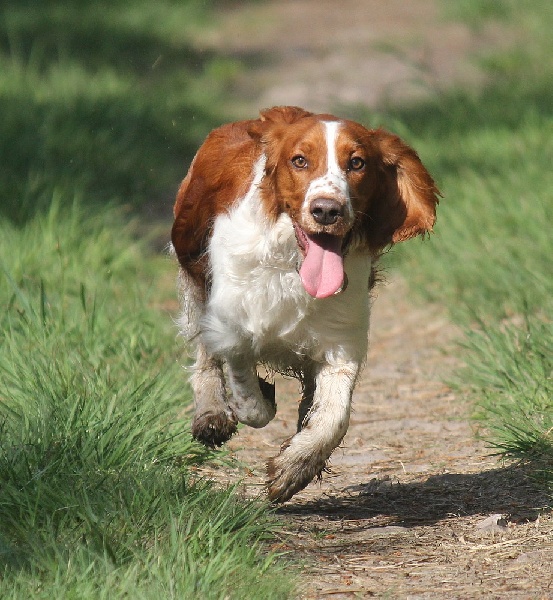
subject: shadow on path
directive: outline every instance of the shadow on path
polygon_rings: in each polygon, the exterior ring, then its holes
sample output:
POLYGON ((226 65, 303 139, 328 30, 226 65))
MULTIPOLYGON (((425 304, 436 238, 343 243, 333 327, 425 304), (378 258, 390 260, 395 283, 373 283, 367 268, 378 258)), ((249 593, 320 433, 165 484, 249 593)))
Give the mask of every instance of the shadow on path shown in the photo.
POLYGON ((384 479, 374 479, 365 484, 344 488, 343 494, 325 497, 302 504, 291 503, 278 509, 278 514, 299 516, 316 514, 329 520, 359 520, 361 529, 367 527, 364 521, 386 516, 393 518, 392 524, 406 526, 430 525, 447 518, 482 514, 501 513, 511 522, 520 523, 535 520, 543 509, 550 505, 551 498, 535 484, 524 467, 516 465, 470 474, 447 474, 430 476, 426 480, 407 483, 397 483, 384 479))

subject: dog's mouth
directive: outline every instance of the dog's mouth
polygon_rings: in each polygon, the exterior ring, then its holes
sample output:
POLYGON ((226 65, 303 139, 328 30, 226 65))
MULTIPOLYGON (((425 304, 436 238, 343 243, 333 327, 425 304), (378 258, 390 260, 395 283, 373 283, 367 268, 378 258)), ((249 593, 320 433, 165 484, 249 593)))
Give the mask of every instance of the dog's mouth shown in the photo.
POLYGON ((323 233, 309 234, 296 223, 294 225, 298 245, 303 256, 303 261, 299 269, 300 278, 306 291, 314 298, 325 298, 339 293, 345 290, 347 286, 347 277, 345 273, 343 264, 344 250, 347 245, 344 241, 344 237, 323 233))

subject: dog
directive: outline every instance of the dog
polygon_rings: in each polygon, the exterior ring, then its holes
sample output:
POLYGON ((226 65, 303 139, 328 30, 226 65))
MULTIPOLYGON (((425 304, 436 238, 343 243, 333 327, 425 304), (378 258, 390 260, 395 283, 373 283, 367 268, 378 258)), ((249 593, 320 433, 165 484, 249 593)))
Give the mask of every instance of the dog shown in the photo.
POLYGON ((258 119, 229 123, 211 132, 197 153, 179 189, 174 207, 172 245, 179 262, 180 330, 195 345, 196 357, 191 379, 195 403, 192 436, 212 448, 222 445, 237 431, 237 422, 259 429, 272 420, 276 412, 274 385, 258 376, 258 366, 299 378, 302 388, 297 431, 267 463, 267 488, 269 500, 278 503, 289 499, 322 472, 333 450, 338 446, 348 430, 352 392, 367 353, 370 309, 370 289, 375 281, 375 266, 384 249, 396 243, 433 231, 440 192, 415 151, 395 135, 381 129, 369 130, 358 123, 326 114, 316 114, 297 107, 282 106, 262 111, 258 119))

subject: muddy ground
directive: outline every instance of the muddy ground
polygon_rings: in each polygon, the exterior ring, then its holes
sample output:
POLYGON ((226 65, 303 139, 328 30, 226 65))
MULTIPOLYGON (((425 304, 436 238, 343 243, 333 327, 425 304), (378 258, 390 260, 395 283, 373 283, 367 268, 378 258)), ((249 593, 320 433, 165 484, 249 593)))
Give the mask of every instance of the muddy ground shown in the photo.
MULTIPOLYGON (((476 437, 469 417, 471 406, 444 383, 458 365, 457 332, 442 307, 425 305, 413 298, 405 281, 388 275, 374 302, 370 354, 355 394, 350 429, 341 447, 332 456, 330 471, 277 510, 282 526, 278 548, 305 562, 301 598, 553 598, 553 519, 545 508, 551 500, 528 479, 522 467, 500 463, 476 437)), ((285 0, 246 4, 235 2, 221 12, 216 26, 196 41, 200 47, 230 54, 245 65, 228 97, 230 114, 252 116, 260 108, 277 104, 293 104, 316 110, 337 112, 357 103, 377 108, 388 103, 416 102, 452 85, 480 86, 485 78, 471 58, 474 52, 505 45, 513 36, 496 25, 475 32, 460 23, 444 22, 436 1, 362 0, 285 0)), ((243 429, 228 445, 242 465, 234 471, 220 468, 209 472, 214 479, 225 482, 243 479, 246 495, 263 494, 265 459, 277 453, 281 442, 294 432, 299 393, 293 380, 277 380, 278 417, 262 430, 243 429)))

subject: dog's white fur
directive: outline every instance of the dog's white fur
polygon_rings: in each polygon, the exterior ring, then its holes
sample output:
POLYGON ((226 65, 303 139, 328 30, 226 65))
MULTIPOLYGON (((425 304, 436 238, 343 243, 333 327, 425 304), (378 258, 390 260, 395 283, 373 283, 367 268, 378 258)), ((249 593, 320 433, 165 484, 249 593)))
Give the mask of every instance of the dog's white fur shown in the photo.
MULTIPOLYGON (((209 355, 223 358, 228 365, 232 397, 229 402, 239 421, 254 427, 263 427, 274 415, 274 408, 261 396, 254 365, 265 362, 277 369, 286 370, 302 364, 308 358, 324 366, 316 376, 318 380, 310 421, 316 420, 318 424, 309 436, 309 446, 325 454, 326 438, 330 437, 332 445, 343 436, 349 417, 349 397, 367 350, 367 334, 369 322, 369 297, 367 293, 367 275, 371 267, 371 257, 365 252, 357 252, 352 248, 345 260, 345 270, 348 274, 348 286, 345 291, 322 302, 308 296, 296 273, 301 259, 292 222, 285 213, 273 224, 267 219, 260 204, 258 191, 263 172, 264 157, 255 165, 253 181, 245 197, 239 200, 230 212, 216 218, 209 247, 212 282, 211 294, 204 310, 195 299, 195 287, 186 276, 181 276, 181 297, 186 300, 179 324, 184 335, 190 339, 201 330, 201 344, 209 355), (329 403, 338 398, 338 417, 329 403), (241 398, 240 403, 233 402, 233 398, 241 398)), ((203 347, 194 369, 202 371, 205 367, 203 347)))
MULTIPOLYGON (((235 430, 237 421, 253 427, 264 427, 275 415, 276 405, 257 375, 257 365, 265 364, 274 370, 298 374, 304 387, 297 433, 282 446, 280 454, 269 461, 269 497, 284 502, 321 472, 334 448, 340 443, 348 428, 353 388, 367 353, 370 307, 369 287, 372 283, 374 263, 379 257, 379 245, 429 231, 434 223, 437 188, 414 152, 395 137, 382 131, 370 132, 350 122, 321 118, 326 168, 310 181, 298 212, 302 223, 314 223, 310 207, 316 198, 331 198, 343 208, 338 225, 348 232, 359 218, 359 195, 351 197, 348 167, 340 166, 337 156, 338 140, 342 126, 358 133, 349 133, 348 146, 356 149, 356 134, 363 137, 368 160, 380 161, 379 177, 386 181, 391 216, 399 208, 408 229, 386 232, 384 242, 376 242, 376 249, 368 251, 372 241, 363 234, 350 237, 343 262, 348 284, 335 295, 322 299, 309 296, 297 272, 304 260, 295 225, 287 209, 271 215, 263 196, 268 160, 261 144, 251 165, 246 192, 212 216, 204 257, 208 257, 203 273, 208 283, 201 286, 190 269, 196 256, 181 250, 179 284, 182 309, 178 324, 184 336, 196 344, 196 359, 191 380, 195 399, 195 437, 215 446, 229 438, 235 430), (227 395, 226 380, 232 392, 227 395)), ((194 162, 178 196, 174 234, 184 248, 188 248, 186 235, 190 235, 190 221, 182 220, 178 211, 200 208, 203 195, 186 206, 188 188, 194 181, 194 162)), ((270 117, 284 118, 289 108, 269 110, 270 117)), ((260 121, 237 124, 244 130, 260 121)), ((310 118, 316 128, 317 116, 302 112, 310 118)), ((232 128, 224 133, 233 139, 232 128)), ((382 216, 376 212, 374 222, 382 216)))

